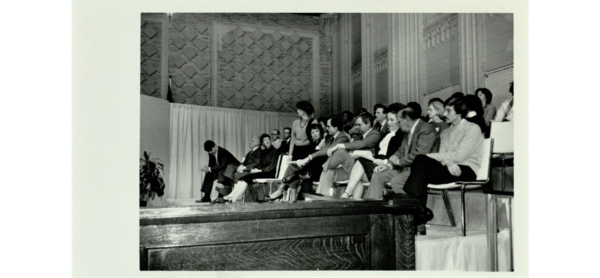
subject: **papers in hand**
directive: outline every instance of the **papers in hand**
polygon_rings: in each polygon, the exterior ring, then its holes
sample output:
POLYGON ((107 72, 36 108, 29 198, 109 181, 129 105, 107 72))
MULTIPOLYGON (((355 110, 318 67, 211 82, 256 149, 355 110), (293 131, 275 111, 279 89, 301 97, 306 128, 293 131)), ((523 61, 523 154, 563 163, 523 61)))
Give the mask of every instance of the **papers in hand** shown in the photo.
POLYGON ((371 151, 365 150, 354 150, 351 155, 356 158, 359 157, 361 157, 369 160, 374 161, 374 158, 371 151))

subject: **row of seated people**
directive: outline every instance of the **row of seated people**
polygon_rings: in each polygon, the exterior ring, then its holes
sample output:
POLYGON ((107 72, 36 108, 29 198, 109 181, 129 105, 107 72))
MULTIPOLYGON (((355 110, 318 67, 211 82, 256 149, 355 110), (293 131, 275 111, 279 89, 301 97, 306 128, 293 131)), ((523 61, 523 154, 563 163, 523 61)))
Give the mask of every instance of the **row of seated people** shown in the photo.
MULTIPOLYGON (((474 180, 481 161, 481 145, 486 131, 478 124, 470 122, 468 115, 476 109, 470 107, 468 103, 478 103, 468 100, 474 96, 452 95, 444 104, 444 114, 431 116, 429 121, 422 119, 420 105, 414 102, 405 105, 394 103, 378 111, 380 107, 375 107, 376 115, 384 112, 387 120, 382 124, 369 113, 362 113, 354 120, 353 129, 360 131, 359 137, 353 138, 346 132, 344 119, 338 116, 331 117, 326 121, 327 137, 319 124, 307 115, 314 113, 304 102, 297 105, 300 118, 293 123, 289 154, 294 162, 286 171, 283 185, 270 196, 273 200, 281 197, 283 189, 297 190, 300 180, 306 181, 308 185, 305 190, 311 192, 312 181, 319 181, 316 193, 329 196, 329 189, 335 181, 350 180, 342 198, 369 199, 378 199, 382 197, 384 184, 389 181, 394 192, 415 197, 422 202, 424 222, 431 218, 433 213, 425 207, 427 199, 427 183, 445 183, 461 180, 474 180), (371 182, 368 191, 363 195, 362 181, 371 182), (371 156, 352 152, 356 150, 371 151, 371 156), (435 117, 445 120, 445 124, 436 121, 435 117), (303 139, 309 142, 304 144, 303 139)), ((262 147, 260 158, 252 164, 253 153, 259 149, 259 142, 252 143, 253 149, 246 157, 242 164, 233 158, 225 168, 203 169, 212 173, 218 173, 220 182, 230 180, 229 184, 235 185, 232 193, 224 198, 235 200, 242 194, 252 179, 260 177, 274 177, 277 152, 272 150, 269 136, 265 133, 261 138, 262 147), (261 167, 271 171, 260 171, 261 167)), ((213 156, 219 157, 221 149, 205 145, 205 149, 211 154, 211 159, 219 160, 213 156)), ((289 194, 292 199, 297 194, 289 194)))

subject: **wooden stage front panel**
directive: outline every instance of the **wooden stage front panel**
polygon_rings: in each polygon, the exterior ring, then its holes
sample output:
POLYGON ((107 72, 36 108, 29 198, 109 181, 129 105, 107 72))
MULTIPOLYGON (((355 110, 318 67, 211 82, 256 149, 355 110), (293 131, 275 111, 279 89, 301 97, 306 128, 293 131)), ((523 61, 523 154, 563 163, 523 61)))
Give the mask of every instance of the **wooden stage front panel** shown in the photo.
POLYGON ((339 200, 286 203, 239 203, 216 205, 200 205, 188 207, 140 209, 140 270, 394 270, 415 270, 414 216, 419 203, 408 198, 382 201, 343 201, 339 200))

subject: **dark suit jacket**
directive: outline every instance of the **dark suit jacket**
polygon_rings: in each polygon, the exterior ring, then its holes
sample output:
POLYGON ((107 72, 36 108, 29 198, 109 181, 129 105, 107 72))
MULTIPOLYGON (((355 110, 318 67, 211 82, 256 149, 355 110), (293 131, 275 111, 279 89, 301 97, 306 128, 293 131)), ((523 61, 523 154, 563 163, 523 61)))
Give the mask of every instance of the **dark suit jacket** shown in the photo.
POLYGON ((226 168, 227 170, 228 165, 233 165, 230 167, 236 167, 240 165, 240 162, 227 150, 218 146, 217 154, 217 158, 213 155, 209 155, 209 161, 208 166, 211 171, 206 173, 205 178, 203 182, 201 192, 206 192, 204 193, 210 194, 215 177, 219 183, 223 183, 226 179, 224 174, 226 168))
MULTIPOLYGON (((282 140, 282 141, 281 145, 279 149, 279 153, 287 153, 289 152, 290 144, 289 142, 286 142, 286 140, 282 140)), ((289 140, 291 143, 291 136, 289 140)))
POLYGON ((376 121, 375 126, 374 124, 374 129, 378 130, 380 133, 381 134, 387 133, 389 130, 388 122, 386 119, 385 125, 384 123, 383 128, 380 123, 376 121))
POLYGON ((261 169, 263 173, 266 172, 270 172, 275 171, 276 166, 277 166, 279 151, 273 147, 272 147, 267 150, 262 150, 261 153, 261 159, 260 164, 253 168, 261 169))
POLYGON ((410 132, 405 133, 400 149, 393 155, 399 159, 399 163, 393 163, 396 168, 409 167, 412 163, 415 157, 420 154, 426 154, 436 152, 435 146, 439 146, 439 135, 434 126, 426 122, 419 120, 412 136, 410 144, 408 143, 410 134, 410 132))

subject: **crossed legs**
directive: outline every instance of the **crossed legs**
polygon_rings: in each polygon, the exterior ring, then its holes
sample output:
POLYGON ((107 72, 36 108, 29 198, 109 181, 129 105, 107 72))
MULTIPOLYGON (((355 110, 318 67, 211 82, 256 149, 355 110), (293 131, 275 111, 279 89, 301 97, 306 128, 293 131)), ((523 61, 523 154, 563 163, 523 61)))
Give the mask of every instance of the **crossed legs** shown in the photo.
POLYGON ((357 160, 354 164, 350 174, 349 183, 348 181, 347 187, 345 191, 341 198, 352 198, 358 200, 362 199, 363 191, 364 193, 364 188, 362 182, 368 182, 364 169, 361 163, 357 160))

